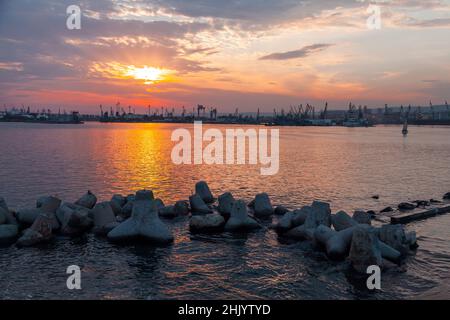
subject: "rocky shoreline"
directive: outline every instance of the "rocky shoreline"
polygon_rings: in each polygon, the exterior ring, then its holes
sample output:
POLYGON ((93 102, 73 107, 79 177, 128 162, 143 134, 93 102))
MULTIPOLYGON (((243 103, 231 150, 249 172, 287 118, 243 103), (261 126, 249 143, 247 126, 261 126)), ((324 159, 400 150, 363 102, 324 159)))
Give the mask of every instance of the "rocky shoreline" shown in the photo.
MULTIPOLYGON (((96 196, 89 191, 73 203, 65 202, 55 196, 48 196, 37 199, 35 208, 14 211, 9 208, 5 200, 0 197, 0 244, 22 247, 36 246, 51 241, 55 235, 70 237, 77 237, 89 232, 114 243, 125 245, 139 241, 151 244, 171 244, 175 239, 167 225, 169 219, 181 216, 189 216, 189 228, 191 233, 251 232, 257 229, 263 228, 262 221, 270 221, 274 215, 280 216, 277 223, 270 226, 280 237, 297 241, 310 241, 316 249, 325 252, 330 260, 342 261, 347 260, 355 271, 364 274, 369 266, 376 265, 382 267, 391 263, 400 264, 418 248, 415 232, 407 232, 403 224, 385 224, 379 227, 371 226, 376 212, 357 211, 351 216, 342 210, 333 215, 329 203, 315 200, 311 205, 290 211, 282 206, 274 207, 267 193, 258 193, 250 203, 235 198, 228 191, 215 199, 206 182, 201 181, 196 184, 194 193, 185 201, 178 201, 172 205, 166 205, 149 190, 142 190, 127 196, 115 194, 110 201, 98 202, 96 196)), ((397 209, 406 211, 440 202, 432 199, 428 201, 419 201, 399 204, 397 209)), ((386 208, 379 212, 391 212, 393 208, 386 208)), ((442 199, 450 200, 449 192, 442 199)))

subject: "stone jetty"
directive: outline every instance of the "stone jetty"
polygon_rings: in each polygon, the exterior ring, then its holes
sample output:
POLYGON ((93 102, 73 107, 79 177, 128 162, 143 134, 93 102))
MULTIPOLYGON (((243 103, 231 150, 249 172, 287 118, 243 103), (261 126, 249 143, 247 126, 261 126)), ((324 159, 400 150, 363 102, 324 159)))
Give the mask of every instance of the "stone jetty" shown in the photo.
MULTIPOLYGON (((195 193, 189 196, 189 200, 179 200, 166 205, 161 199, 156 198, 151 190, 141 190, 126 196, 118 194, 113 195, 109 201, 99 202, 93 191, 88 191, 74 202, 63 201, 56 196, 47 196, 38 198, 34 207, 14 211, 9 208, 5 199, 0 197, 0 245, 16 244, 20 248, 41 245, 55 240, 55 235, 70 237, 78 237, 90 232, 101 238, 122 245, 138 242, 144 242, 152 245, 169 244, 175 240, 170 227, 170 220, 180 218, 189 219, 189 230, 193 233, 245 233, 260 229, 266 230, 273 229, 279 237, 296 241, 309 241, 313 247, 322 252, 331 260, 347 260, 356 272, 365 273, 368 266, 376 264, 381 267, 388 261, 399 264, 418 247, 416 233, 406 231, 403 223, 450 212, 450 206, 443 206, 418 213, 409 211, 450 200, 450 194, 445 194, 442 201, 423 201, 403 202, 396 206, 402 214, 392 217, 392 224, 379 225, 372 223, 376 212, 359 210, 350 215, 343 211, 332 213, 330 204, 322 201, 313 201, 310 205, 292 210, 280 205, 274 207, 268 193, 259 193, 248 203, 233 196, 231 192, 226 192, 215 198, 206 181, 200 181, 195 186, 195 193), (275 216, 277 221, 268 228, 264 227, 264 223, 270 223, 275 216)), ((396 211, 390 207, 379 212, 389 214, 396 211)))

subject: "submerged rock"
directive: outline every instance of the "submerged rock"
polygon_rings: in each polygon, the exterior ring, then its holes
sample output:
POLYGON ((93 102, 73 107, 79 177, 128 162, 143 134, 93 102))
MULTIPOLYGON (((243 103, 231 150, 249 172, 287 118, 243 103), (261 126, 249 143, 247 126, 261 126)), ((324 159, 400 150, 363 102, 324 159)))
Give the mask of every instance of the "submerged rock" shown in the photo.
POLYGON ((117 242, 124 242, 140 240, 155 243, 169 243, 173 241, 173 237, 172 234, 168 228, 160 219, 158 215, 158 210, 156 204, 153 200, 136 200, 133 207, 133 211, 131 217, 108 233, 107 237, 110 241, 117 242))
POLYGON ((356 221, 345 212, 343 211, 339 211, 339 212, 332 216, 332 224, 335 230, 338 231, 344 230, 348 228, 350 228, 357 225, 359 223, 356 221))
POLYGON ((417 207, 427 207, 431 205, 430 201, 424 200, 417 200, 413 202, 415 203, 417 207))
POLYGON ((269 218, 273 213, 273 208, 271 204, 269 196, 265 193, 261 193, 256 195, 254 203, 254 215, 259 218, 269 218))
POLYGON ((381 213, 385 213, 392 212, 395 210, 391 207, 387 207, 383 209, 379 212, 381 213))
POLYGON ((230 218, 225 225, 225 231, 246 231, 256 229, 260 227, 260 226, 253 218, 249 217, 246 204, 243 200, 239 200, 234 202, 232 208, 230 218))
POLYGON ((18 235, 18 226, 13 224, 3 224, 1 225, 0 226, 0 244, 9 244, 13 243, 16 239, 18 235))
POLYGON ((110 202, 104 202, 94 205, 96 206, 92 209, 92 213, 94 222, 94 233, 98 235, 105 235, 113 229, 120 224, 116 220, 114 213, 110 204, 110 202))
POLYGON ((359 210, 357 211, 355 211, 352 218, 358 223, 363 224, 371 225, 371 221, 372 219, 371 215, 367 212, 359 210))
POLYGON ((361 273, 366 273, 368 267, 372 265, 376 265, 382 268, 382 258, 380 248, 380 244, 378 239, 374 228, 370 226, 366 225, 359 225, 354 228, 352 239, 349 258, 352 265, 355 270, 361 273))
POLYGON ((208 184, 204 181, 200 181, 196 183, 195 188, 195 193, 200 196, 200 197, 205 203, 209 204, 214 202, 215 200, 209 188, 208 184))
POLYGON ((417 206, 411 203, 409 203, 403 202, 405 203, 401 203, 398 205, 398 209, 400 210, 407 211, 414 210, 416 207, 417 206))
POLYGON ((274 214, 277 215, 283 215, 290 211, 289 210, 283 206, 277 206, 274 210, 274 214))
POLYGON ((198 194, 195 194, 191 196, 190 195, 189 200, 192 214, 194 215, 199 214, 205 214, 212 213, 212 211, 206 204, 198 194))
POLYGON ((86 194, 85 194, 79 199, 75 202, 75 204, 89 209, 92 209, 95 205, 97 201, 97 198, 89 189, 86 194))
POLYGON ((223 216, 217 213, 209 214, 192 216, 189 223, 190 230, 193 232, 201 232, 203 233, 214 232, 222 231, 225 224, 225 220, 223 216))
POLYGON ((42 243, 47 242, 52 239, 52 218, 48 216, 48 214, 43 213, 38 216, 31 227, 25 230, 24 234, 17 240, 16 245, 20 247, 24 247, 33 246, 42 243))
POLYGON ((230 216, 231 214, 232 208, 235 201, 235 200, 231 193, 229 192, 227 192, 219 196, 218 201, 219 202, 218 211, 222 214, 226 216, 230 216))

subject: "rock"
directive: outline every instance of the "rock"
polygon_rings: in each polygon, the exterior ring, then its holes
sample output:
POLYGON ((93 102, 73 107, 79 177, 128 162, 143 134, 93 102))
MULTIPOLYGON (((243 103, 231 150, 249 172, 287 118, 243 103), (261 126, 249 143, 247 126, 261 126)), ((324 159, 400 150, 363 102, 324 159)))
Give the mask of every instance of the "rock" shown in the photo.
POLYGON ((378 200, 380 197, 379 195, 376 195, 372 196, 372 199, 378 200))
POLYGON ((110 241, 117 242, 123 242, 141 240, 153 243, 169 243, 173 241, 173 237, 167 226, 160 220, 157 207, 154 200, 135 200, 131 217, 108 233, 107 237, 110 241))
POLYGON ((47 212, 56 213, 56 210, 60 207, 61 203, 61 200, 53 196, 43 196, 45 197, 41 197, 37 200, 36 207, 42 209, 43 212, 47 212))
POLYGON ((204 233, 213 232, 217 232, 222 230, 225 224, 225 220, 223 216, 217 213, 213 213, 215 214, 210 214, 193 216, 190 220, 189 225, 191 232, 200 232, 204 233))
POLYGON ((231 212, 229 220, 225 223, 225 231, 246 231, 256 229, 260 227, 260 226, 255 220, 248 216, 248 213, 246 203, 242 200, 237 200, 239 201, 234 201, 231 212))
POLYGON ((2 215, 2 213, 5 217, 5 222, 3 223, 8 224, 16 225, 18 224, 16 218, 12 212, 10 211, 4 198, 0 197, 0 215, 2 215))
POLYGON ((388 207, 384 208, 384 209, 379 212, 381 213, 386 213, 394 211, 392 207, 388 207))
POLYGON ((113 211, 116 216, 120 215, 122 212, 122 207, 126 204, 126 200, 127 201, 125 197, 119 194, 114 194, 110 201, 110 205, 113 211))
POLYGON ((269 196, 265 193, 261 193, 256 195, 254 205, 254 215, 259 218, 269 218, 273 213, 273 208, 271 204, 269 196))
POLYGON ((131 200, 127 200, 126 204, 123 206, 120 215, 124 218, 128 218, 130 217, 132 213, 133 207, 135 201, 130 199, 131 200))
POLYGON ((68 203, 63 203, 57 211, 56 215, 59 220, 61 224, 61 234, 69 236, 78 236, 91 229, 94 223, 90 216, 91 216, 91 212, 85 207, 74 204, 68 203))
POLYGON ((7 219, 6 214, 6 210, 5 210, 2 208, 0 208, 0 225, 4 224, 4 222, 5 224, 7 219))
POLYGON ((331 226, 331 211, 329 203, 318 201, 314 201, 311 207, 315 213, 315 218, 317 226, 322 224, 329 227, 331 226))
POLYGON ((376 212, 373 210, 369 210, 368 209, 367 214, 369 214, 370 218, 373 219, 376 217, 376 212))
POLYGON ((18 226, 14 224, 3 224, 1 225, 0 226, 0 244, 5 245, 3 244, 8 244, 13 243, 16 239, 18 235, 18 226))
POLYGON ((171 205, 167 206, 164 206, 166 207, 159 209, 159 214, 161 217, 168 218, 174 218, 178 215, 177 214, 175 211, 175 206, 171 205))
POLYGON ((348 228, 350 228, 357 225, 359 223, 356 221, 345 212, 343 211, 339 211, 339 212, 332 216, 332 224, 335 230, 338 231, 344 230, 348 228))
POLYGON ((372 265, 376 265, 382 268, 382 258, 381 254, 379 241, 374 228, 370 226, 366 225, 359 225, 354 228, 351 244, 349 259, 354 269, 362 274, 366 274, 367 268, 372 265))
POLYGON ((401 259, 401 253, 397 250, 388 245, 381 241, 379 241, 380 246, 380 250, 382 257, 383 258, 395 263, 399 263, 401 259))
POLYGON ((352 218, 358 223, 363 224, 371 225, 371 220, 372 220, 371 216, 368 212, 357 210, 359 211, 355 211, 352 218))
POLYGON ((227 192, 219 196, 218 201, 219 202, 218 211, 222 214, 228 217, 231 215, 232 208, 235 201, 235 200, 231 193, 229 192, 227 192))
POLYGON ((417 207, 427 207, 431 205, 430 201, 424 200, 417 200, 413 202, 415 203, 417 207))
POLYGON ((417 249, 418 247, 416 233, 415 231, 412 231, 406 234, 406 239, 407 243, 409 246, 411 250, 417 249))
POLYGON ((195 188, 195 193, 200 196, 201 199, 207 204, 213 203, 215 200, 209 188, 208 184, 204 181, 200 181, 196 183, 195 188))
POLYGON ((300 209, 295 210, 293 211, 292 226, 295 227, 299 226, 304 224, 308 215, 312 210, 313 209, 309 206, 305 206, 300 209))
MULTIPOLYGON (((39 216, 43 214, 47 214, 47 217, 51 219, 52 223, 52 230, 58 230, 60 227, 59 221, 58 221, 54 212, 50 211, 46 211, 44 210, 48 207, 46 206, 42 206, 44 207, 29 209, 23 209, 18 211, 16 215, 17 219, 21 225, 27 226, 31 226, 39 216)), ((50 209, 52 210, 53 208, 51 205, 50 209)))
POLYGON ((438 200, 432 199, 431 199, 428 201, 432 204, 436 204, 441 203, 443 202, 438 200))
POLYGON ((288 212, 289 212, 289 210, 283 206, 277 206, 274 211, 274 214, 277 215, 283 215, 288 212))
POLYGON ((279 219, 278 223, 276 224, 275 229, 278 233, 282 233, 286 232, 294 227, 292 223, 292 221, 294 216, 294 212, 286 212, 283 217, 279 219))
POLYGON ((212 211, 206 204, 199 195, 195 194, 191 196, 190 195, 189 200, 192 214, 195 215, 212 213, 212 211))
POLYGON ((403 202, 405 203, 401 203, 398 205, 398 209, 403 211, 407 211, 414 210, 416 207, 417 206, 411 203, 409 203, 403 202))
POLYGON ((118 206, 122 207, 126 204, 127 200, 127 198, 120 194, 116 194, 112 196, 111 201, 115 202, 118 206))
POLYGON ((159 210, 164 208, 165 206, 164 202, 160 199, 158 198, 154 200, 157 208, 159 210))
POLYGON ((446 193, 443 197, 444 200, 450 200, 450 192, 446 193))
POLYGON ((411 239, 416 237, 415 235, 408 239, 403 225, 398 224, 396 225, 383 225, 379 230, 379 239, 386 244, 394 249, 398 251, 403 255, 407 254, 410 248, 411 244, 411 239))
POLYGON ((314 234, 315 228, 306 228, 305 225, 301 225, 289 230, 282 235, 286 237, 297 240, 313 240, 314 238, 314 234))
POLYGON ((98 235, 105 235, 114 228, 118 225, 117 221, 111 206, 109 202, 103 202, 95 205, 96 206, 92 209, 92 213, 94 222, 94 233, 98 235))
POLYGON ((154 196, 152 191, 143 189, 145 190, 143 190, 137 191, 135 197, 135 201, 145 200, 149 201, 154 200, 154 196))
MULTIPOLYGON (((304 207, 300 210, 306 212, 306 218, 304 224, 298 226, 290 230, 283 235, 293 239, 304 240, 314 240, 314 233, 316 228, 320 225, 324 225, 330 228, 331 222, 331 212, 328 204, 323 202, 315 201, 311 207, 304 207)), ((291 220, 294 221, 294 218, 291 220)))
POLYGON ((331 229, 331 228, 324 225, 320 225, 315 229, 314 234, 314 239, 316 244, 322 247, 326 247, 328 240, 332 237, 338 233, 336 231, 331 229))
POLYGON ((47 242, 52 239, 52 218, 48 216, 50 213, 43 213, 38 216, 31 227, 25 230, 24 234, 17 240, 16 245, 20 247, 24 247, 33 246, 42 243, 47 242))
POLYGON ((81 197, 80 199, 75 202, 75 204, 89 209, 92 209, 95 205, 97 201, 97 197, 90 191, 88 190, 86 194, 81 197))
POLYGON ((187 202, 185 201, 177 201, 174 206, 174 210, 175 210, 177 216, 188 215, 189 213, 189 206, 187 202))
POLYGON ((335 260, 340 260, 344 259, 348 256, 348 252, 349 252, 353 234, 356 227, 351 227, 337 232, 333 236, 329 238, 326 244, 326 249, 327 255, 330 259, 335 260))
POLYGON ((254 209, 255 201, 255 199, 252 199, 248 204, 247 206, 252 209, 254 209))
POLYGON ((17 211, 16 216, 18 221, 22 224, 29 226, 31 226, 39 215, 42 214, 42 210, 38 208, 34 208, 30 209, 22 209, 17 211))
POLYGON ((0 197, 0 208, 2 208, 6 211, 9 211, 9 209, 5 200, 3 197, 0 197))

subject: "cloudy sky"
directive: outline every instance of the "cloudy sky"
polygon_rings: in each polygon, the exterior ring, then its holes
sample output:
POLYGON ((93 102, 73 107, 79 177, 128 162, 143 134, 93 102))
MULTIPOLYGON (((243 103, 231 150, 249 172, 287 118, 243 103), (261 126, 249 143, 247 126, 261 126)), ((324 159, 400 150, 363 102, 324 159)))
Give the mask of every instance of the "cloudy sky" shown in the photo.
POLYGON ((450 98, 450 0, 387 0, 375 2, 360 0, 226 0, 91 0, 0 0, 0 104, 9 106, 62 107, 97 113, 99 104, 111 107, 118 102, 138 108, 165 106, 190 109, 198 103, 218 107, 220 111, 250 111, 260 107, 263 112, 308 102, 321 107, 327 100, 332 108, 344 108, 349 102, 376 107, 391 104, 427 104, 431 100, 437 105, 450 98), (69 30, 66 26, 67 15, 66 10, 69 5, 78 5, 82 10, 81 30, 69 30), (381 13, 381 30, 372 30, 367 27, 369 5, 378 5, 381 13))

